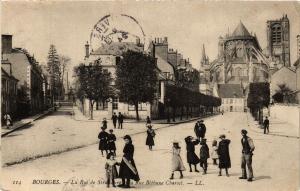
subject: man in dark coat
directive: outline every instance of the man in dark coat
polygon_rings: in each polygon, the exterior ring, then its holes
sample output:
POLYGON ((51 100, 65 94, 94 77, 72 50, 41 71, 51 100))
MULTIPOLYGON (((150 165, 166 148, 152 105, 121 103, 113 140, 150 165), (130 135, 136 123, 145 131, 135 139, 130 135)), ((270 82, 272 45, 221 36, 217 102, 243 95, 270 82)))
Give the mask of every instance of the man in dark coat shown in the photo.
POLYGON ((205 121, 201 120, 200 119, 199 130, 199 137, 201 138, 200 142, 203 138, 205 138, 206 131, 206 127, 204 123, 203 122, 205 121))
POLYGON ((204 176, 207 172, 207 159, 210 157, 209 152, 209 148, 207 144, 206 143, 206 139, 204 138, 203 137, 200 143, 201 144, 200 153, 200 165, 203 169, 204 170, 203 174, 204 176))
POLYGON ((111 129, 109 130, 110 134, 108 134, 107 141, 107 150, 108 150, 116 156, 116 144, 115 146, 116 137, 113 133, 113 129, 111 129))
POLYGON ((229 145, 231 141, 227 139, 224 139, 227 137, 223 134, 222 136, 221 134, 219 138, 222 140, 219 142, 218 148, 219 162, 219 176, 222 176, 222 169, 225 169, 226 175, 227 176, 229 176, 228 169, 229 168, 231 168, 231 163, 229 151, 229 145))
POLYGON ((195 153, 195 145, 199 144, 199 140, 197 139, 195 140, 194 141, 192 136, 189 136, 185 138, 187 154, 187 161, 189 165, 190 171, 191 172, 192 172, 192 168, 191 165, 193 164, 195 168, 195 172, 200 172, 197 169, 197 165, 200 161, 200 160, 196 154, 195 153))
POLYGON ((103 151, 105 150, 107 155, 108 151, 107 153, 107 143, 108 133, 106 132, 104 127, 101 127, 102 131, 98 134, 98 139, 100 140, 99 145, 99 150, 101 150, 101 153, 103 157, 103 151))
POLYGON ((269 132, 269 121, 267 115, 263 123, 264 129, 264 134, 266 134, 266 129, 268 134, 269 132))
POLYGON ((247 179, 247 175, 246 166, 248 167, 248 171, 249 177, 248 175, 248 180, 250 183, 253 179, 252 159, 254 148, 255 150, 255 147, 251 138, 247 136, 247 131, 243 129, 241 132, 242 136, 241 142, 242 146, 242 162, 241 160, 242 176, 238 178, 241 179, 247 179))
POLYGON ((120 113, 122 112, 119 112, 118 119, 118 129, 122 128, 121 129, 123 128, 123 124, 124 116, 120 113))
POLYGON ((134 152, 134 146, 132 143, 131 137, 129 135, 125 135, 124 137, 125 145, 123 151, 123 157, 120 165, 119 176, 121 179, 122 177, 122 184, 118 187, 130 188, 130 179, 132 179, 136 181, 138 181, 140 180, 136 166, 133 158, 134 152), (125 182, 126 179, 126 184, 125 182))
POLYGON ((199 130, 200 132, 200 125, 199 127, 200 121, 198 121, 195 123, 194 130, 195 134, 198 139, 200 139, 200 135, 199 130))
POLYGON ((114 111, 114 115, 113 113, 111 120, 112 118, 114 128, 116 128, 116 124, 118 119, 118 117, 114 111))

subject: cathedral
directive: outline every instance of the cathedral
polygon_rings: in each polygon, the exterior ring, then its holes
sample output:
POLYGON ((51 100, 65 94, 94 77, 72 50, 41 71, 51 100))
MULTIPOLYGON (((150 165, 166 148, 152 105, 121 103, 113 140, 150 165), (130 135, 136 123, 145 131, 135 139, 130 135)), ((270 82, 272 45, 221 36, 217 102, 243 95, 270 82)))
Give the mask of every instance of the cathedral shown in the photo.
POLYGON ((211 63, 209 68, 210 74, 208 81, 212 83, 219 84, 240 84, 243 89, 247 89, 249 83, 254 82, 264 82, 269 80, 268 71, 268 66, 266 58, 262 53, 262 50, 257 39, 256 34, 249 33, 249 32, 242 22, 240 22, 232 34, 228 34, 223 37, 219 37, 218 49, 218 58, 211 63))

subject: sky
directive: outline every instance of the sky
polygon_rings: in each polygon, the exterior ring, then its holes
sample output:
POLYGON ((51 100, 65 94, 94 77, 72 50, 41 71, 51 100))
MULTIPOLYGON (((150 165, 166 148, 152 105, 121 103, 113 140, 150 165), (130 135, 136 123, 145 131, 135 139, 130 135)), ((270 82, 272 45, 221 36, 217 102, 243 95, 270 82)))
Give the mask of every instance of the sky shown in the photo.
POLYGON ((296 58, 296 37, 300 32, 300 2, 246 2, 188 1, 166 1, 162 2, 156 1, 99 1, 81 2, 77 1, 71 2, 56 1, 32 2, 2 2, 1 11, 1 34, 13 34, 13 47, 21 47, 26 49, 35 56, 40 63, 46 63, 48 53, 50 44, 54 44, 59 54, 69 56, 72 61, 72 65, 69 69, 77 65, 83 60, 85 53, 84 44, 90 40, 90 34, 95 24, 104 16, 108 14, 126 14, 135 18, 142 27, 147 39, 151 38, 168 36, 169 48, 176 49, 183 54, 183 57, 189 59, 195 68, 199 68, 203 43, 205 46, 206 52, 211 61, 217 57, 218 49, 218 38, 228 33, 232 33, 241 20, 249 32, 255 33, 262 48, 266 48, 266 24, 267 20, 280 19, 283 14, 287 14, 290 21, 291 53, 291 63, 295 62, 296 58))

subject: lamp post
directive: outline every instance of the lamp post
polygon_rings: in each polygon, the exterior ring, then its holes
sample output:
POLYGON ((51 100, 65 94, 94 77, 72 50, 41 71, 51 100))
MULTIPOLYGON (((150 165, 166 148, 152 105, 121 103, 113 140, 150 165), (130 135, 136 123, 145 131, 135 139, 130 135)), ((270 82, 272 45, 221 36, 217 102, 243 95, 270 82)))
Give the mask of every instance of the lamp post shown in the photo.
POLYGON ((167 104, 166 103, 167 109, 167 122, 170 123, 170 119, 169 110, 169 106, 170 100, 168 97, 166 101, 168 102, 166 102, 167 104))

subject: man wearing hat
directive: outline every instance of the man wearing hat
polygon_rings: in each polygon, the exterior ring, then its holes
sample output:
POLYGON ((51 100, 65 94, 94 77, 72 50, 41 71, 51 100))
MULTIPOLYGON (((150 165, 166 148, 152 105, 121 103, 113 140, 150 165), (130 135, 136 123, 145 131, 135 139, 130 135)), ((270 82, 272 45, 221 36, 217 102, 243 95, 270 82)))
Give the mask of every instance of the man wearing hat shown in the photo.
POLYGON ((248 175, 249 173, 248 180, 250 183, 253 179, 252 159, 253 152, 255 148, 253 141, 250 137, 247 136, 247 131, 243 129, 241 132, 242 136, 241 142, 242 146, 242 162, 241 160, 242 176, 238 178, 241 179, 247 179, 247 175, 246 166, 247 164, 248 170, 248 175))
POLYGON ((206 132, 206 127, 204 123, 203 122, 205 121, 201 120, 199 122, 199 136, 202 140, 205 136, 206 132))

